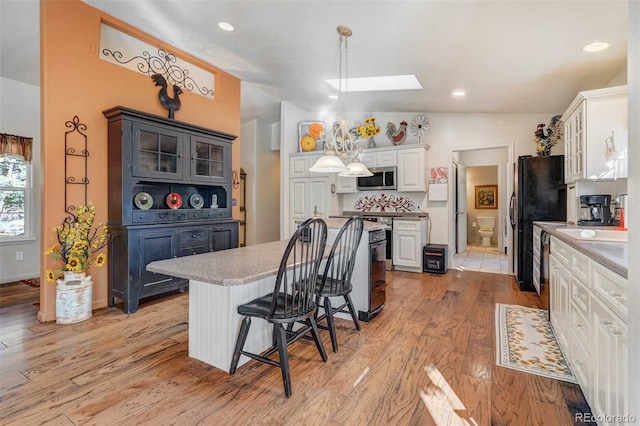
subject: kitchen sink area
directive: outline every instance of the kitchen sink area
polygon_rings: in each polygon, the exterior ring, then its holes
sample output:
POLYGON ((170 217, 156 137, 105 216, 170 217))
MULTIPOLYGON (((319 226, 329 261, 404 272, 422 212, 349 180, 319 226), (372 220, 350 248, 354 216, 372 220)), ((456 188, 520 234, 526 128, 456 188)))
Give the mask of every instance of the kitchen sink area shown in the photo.
POLYGON ((598 229, 589 229, 567 228, 558 228, 556 231, 578 240, 586 242, 590 241, 599 242, 628 242, 628 230, 598 229))

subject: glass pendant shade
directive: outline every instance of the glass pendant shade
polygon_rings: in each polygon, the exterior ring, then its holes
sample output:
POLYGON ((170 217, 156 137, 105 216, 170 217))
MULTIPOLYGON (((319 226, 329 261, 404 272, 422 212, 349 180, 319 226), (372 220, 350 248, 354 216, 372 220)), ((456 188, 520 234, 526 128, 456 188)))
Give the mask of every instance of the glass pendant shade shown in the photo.
POLYGON ((357 157, 361 149, 357 145, 354 135, 349 130, 348 120, 342 114, 342 83, 344 80, 346 87, 344 93, 348 93, 348 66, 347 62, 348 56, 348 45, 347 40, 352 34, 351 28, 341 25, 336 28, 340 36, 340 55, 338 100, 339 110, 337 121, 330 132, 323 132, 320 137, 324 144, 325 150, 325 154, 308 170, 312 172, 325 173, 341 173, 340 176, 372 176, 372 173, 361 163, 357 157), (347 168, 341 159, 353 154, 355 157, 347 168), (343 80, 343 65, 344 63, 345 75, 343 80))
POLYGON ((367 177, 373 175, 364 164, 360 162, 359 158, 355 157, 350 164, 347 165, 348 170, 343 172, 339 173, 339 176, 346 177, 367 177))
POLYGON ((347 171, 348 169, 340 158, 330 151, 325 151, 325 155, 319 158, 313 166, 308 170, 312 172, 325 173, 337 173, 347 171))

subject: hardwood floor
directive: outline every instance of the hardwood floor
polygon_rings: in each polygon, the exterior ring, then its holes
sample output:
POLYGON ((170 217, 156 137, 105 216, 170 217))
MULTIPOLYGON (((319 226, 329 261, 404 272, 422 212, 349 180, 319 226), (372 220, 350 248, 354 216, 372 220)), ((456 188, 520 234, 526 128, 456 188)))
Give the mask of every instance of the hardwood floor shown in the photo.
POLYGON ((127 315, 117 308, 98 309, 90 320, 72 325, 40 324, 36 320, 37 289, 24 288, 33 298, 0 285, 0 423, 20 425, 211 424, 438 425, 573 425, 573 412, 588 409, 578 386, 495 366, 495 303, 510 303, 538 307, 537 295, 519 292, 512 276, 452 270, 444 276, 398 272, 388 273, 387 303, 382 313, 357 332, 347 320, 337 320, 339 353, 331 352, 328 332, 321 331, 330 359, 323 365, 313 343, 303 340, 289 347, 293 394, 288 400, 284 395, 280 370, 251 360, 233 376, 188 357, 188 294, 177 294, 141 304, 138 313, 127 315))

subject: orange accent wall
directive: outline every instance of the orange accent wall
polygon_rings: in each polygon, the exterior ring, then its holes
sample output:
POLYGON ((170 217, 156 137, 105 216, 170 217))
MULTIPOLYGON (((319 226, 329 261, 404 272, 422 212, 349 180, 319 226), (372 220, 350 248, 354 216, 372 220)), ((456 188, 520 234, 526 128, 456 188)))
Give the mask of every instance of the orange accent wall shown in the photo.
MULTIPOLYGON (((87 124, 88 148, 90 155, 88 162, 88 200, 96 205, 96 222, 107 223, 107 123, 101 111, 119 105, 163 116, 168 113, 158 101, 158 90, 149 76, 107 62, 99 58, 100 26, 103 22, 157 47, 170 51, 180 58, 215 74, 215 101, 186 91, 181 97, 181 109, 177 111, 175 119, 236 135, 240 135, 240 83, 239 79, 164 43, 78 0, 41 0, 41 92, 42 130, 41 137, 43 184, 42 199, 42 252, 56 242, 52 228, 64 220, 64 145, 65 123, 77 115, 82 123, 87 124)), ((43 253, 42 265, 39 321, 55 321, 55 284, 46 282, 45 271, 54 265, 43 253)), ((108 285, 107 268, 92 268, 93 284, 93 309, 107 306, 108 285)), ((240 138, 233 143, 233 169, 239 169, 240 155, 240 138)), ((71 172, 78 176, 83 176, 83 167, 72 165, 71 172)), ((76 205, 85 202, 82 198, 69 201, 76 205)), ((239 208, 234 206, 233 217, 239 218, 239 208)), ((232 197, 238 198, 238 190, 233 188, 232 197)))

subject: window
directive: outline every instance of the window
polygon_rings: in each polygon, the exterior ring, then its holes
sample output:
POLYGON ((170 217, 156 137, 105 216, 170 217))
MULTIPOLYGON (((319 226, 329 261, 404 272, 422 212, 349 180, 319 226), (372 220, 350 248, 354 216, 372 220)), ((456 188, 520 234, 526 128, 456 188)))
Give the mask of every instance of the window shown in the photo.
POLYGON ((26 163, 21 157, 3 156, 0 159, 0 241, 10 239, 21 238, 30 236, 29 222, 29 204, 31 192, 31 171, 30 164, 26 163))

